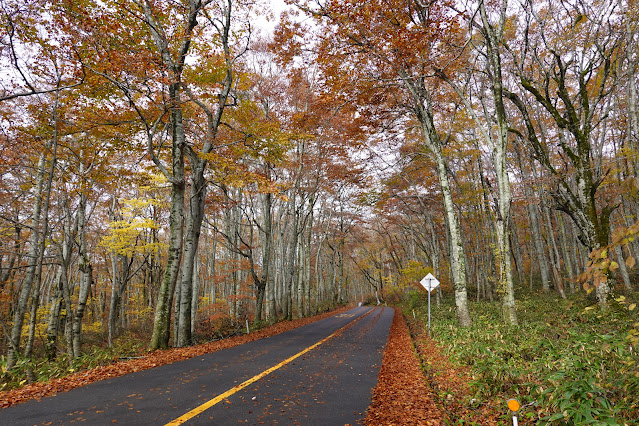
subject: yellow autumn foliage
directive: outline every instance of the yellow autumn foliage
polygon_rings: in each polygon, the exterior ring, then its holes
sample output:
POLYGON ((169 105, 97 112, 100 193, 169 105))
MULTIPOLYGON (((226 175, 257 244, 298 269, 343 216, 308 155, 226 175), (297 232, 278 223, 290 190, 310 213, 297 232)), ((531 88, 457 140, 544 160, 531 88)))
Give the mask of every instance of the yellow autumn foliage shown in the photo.
POLYGON ((433 272, 433 269, 424 265, 420 262, 412 260, 408 261, 408 266, 400 270, 400 275, 398 281, 400 284, 400 286, 407 286, 413 283, 418 282, 428 274, 433 272))
POLYGON ((145 238, 145 234, 152 230, 160 228, 155 220, 146 216, 150 206, 159 204, 159 200, 152 199, 130 199, 121 201, 124 205, 120 212, 121 220, 113 221, 109 223, 109 232, 102 240, 100 245, 118 254, 130 257, 137 253, 147 254, 153 252, 157 253, 163 249, 166 244, 159 242, 150 242, 149 238, 145 238))

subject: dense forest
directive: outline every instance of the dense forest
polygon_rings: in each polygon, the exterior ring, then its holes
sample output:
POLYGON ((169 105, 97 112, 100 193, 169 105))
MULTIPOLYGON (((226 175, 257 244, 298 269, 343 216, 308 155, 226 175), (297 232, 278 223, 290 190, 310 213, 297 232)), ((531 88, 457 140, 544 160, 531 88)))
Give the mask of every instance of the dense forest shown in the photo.
POLYGON ((456 324, 463 329, 476 320, 470 300, 499 301, 501 323, 519 324, 518 293, 542 292, 564 299, 585 290, 604 313, 620 292, 636 290, 635 260, 639 252, 639 116, 637 108, 639 6, 634 0, 510 0, 478 1, 366 0, 290 0, 272 35, 259 28, 265 16, 276 19, 267 2, 248 0, 0 0, 0 318, 3 375, 38 359, 81 358, 89 340, 110 346, 134 332, 151 349, 191 345, 239 328, 314 314, 350 302, 374 303, 407 293, 429 271, 441 280, 435 301, 454 300, 456 324))

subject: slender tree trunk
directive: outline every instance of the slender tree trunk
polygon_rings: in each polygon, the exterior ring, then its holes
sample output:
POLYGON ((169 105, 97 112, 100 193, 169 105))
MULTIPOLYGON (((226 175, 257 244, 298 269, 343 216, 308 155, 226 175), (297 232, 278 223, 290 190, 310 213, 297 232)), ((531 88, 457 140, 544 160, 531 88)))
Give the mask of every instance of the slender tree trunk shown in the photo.
POLYGON ((42 210, 45 176, 46 155, 41 153, 38 163, 33 208, 31 216, 31 232, 29 249, 27 255, 27 262, 26 275, 23 281, 17 304, 14 311, 12 328, 8 346, 7 359, 7 369, 10 370, 16 365, 17 360, 25 314, 28 306, 29 297, 36 278, 36 274, 40 257, 42 236, 41 233, 42 210))
MULTIPOLYGON (((449 257, 455 295, 455 299, 458 321, 462 327, 470 326, 472 322, 468 308, 466 268, 466 258, 464 252, 459 221, 454 204, 445 160, 439 144, 431 142, 429 145, 434 154, 436 162, 441 192, 442 192, 444 211, 450 250, 449 257)), ((424 134, 429 134, 432 141, 434 136, 425 127, 424 134)))
MULTIPOLYGON (((636 72, 636 61, 633 55, 633 51, 632 47, 637 44, 633 41, 634 33, 632 27, 632 18, 629 14, 627 7, 624 7, 624 2, 620 0, 619 3, 624 14, 625 28, 625 49, 627 64, 627 103, 628 125, 628 139, 630 147, 635 152, 639 152, 639 117, 637 105, 637 92, 635 76, 636 72)), ((637 170, 635 169, 635 176, 637 176, 637 170)))
POLYGON ((60 315, 63 302, 62 290, 61 271, 62 266, 59 266, 54 282, 53 297, 50 305, 47 329, 47 335, 45 348, 45 352, 48 360, 50 361, 55 359, 57 354, 57 343, 58 333, 60 326, 60 315))
POLYGON ((16 217, 14 218, 16 225, 14 225, 15 235, 15 240, 13 248, 13 254, 9 255, 9 263, 6 268, 1 266, 3 258, 3 256, 0 256, 0 292, 4 287, 7 282, 14 274, 14 266, 21 251, 21 233, 22 229, 19 223, 19 217, 16 211, 16 217))
POLYGON ((120 275, 118 269, 118 255, 112 251, 111 256, 111 293, 108 318, 107 321, 107 339, 109 347, 112 347, 114 338, 116 333, 115 329, 116 325, 115 321, 117 304, 116 299, 119 286, 118 279, 120 275))
POLYGON ((437 167, 444 205, 445 215, 448 232, 450 251, 450 266, 452 274, 455 293, 455 301, 457 309, 457 316, 461 326, 466 327, 471 325, 471 320, 468 308, 467 295, 466 260, 463 248, 459 222, 453 201, 445 163, 441 152, 436 152, 437 167))
MULTIPOLYGON (((171 121, 174 127, 173 132, 173 172, 171 184, 172 189, 171 196, 171 207, 169 220, 170 230, 168 257, 165 272, 158 293, 158 299, 156 304, 152 337, 150 344, 150 349, 167 348, 169 344, 170 334, 171 307, 176 284, 178 279, 183 248, 185 179, 184 174, 184 150, 185 144, 184 131, 182 123, 182 114, 180 108, 176 106, 171 113, 171 121)), ((175 92, 172 97, 176 105, 179 105, 179 98, 175 92)))
POLYGON ((210 294, 211 303, 217 303, 217 284, 215 279, 218 268, 217 265, 217 247, 218 243, 217 238, 217 233, 214 229, 212 236, 211 251, 209 266, 209 277, 211 277, 210 294))
POLYGON ((304 207, 303 203, 300 207, 300 221, 298 237, 298 266, 296 269, 297 294, 296 296, 298 317, 304 317, 306 288, 305 273, 306 265, 307 261, 306 257, 305 238, 304 239, 305 231, 305 227, 302 219, 304 207))
POLYGON ((56 354, 56 343, 63 326, 66 338, 66 331, 71 309, 71 302, 69 278, 69 271, 74 242, 75 227, 72 223, 71 213, 68 207, 68 201, 66 198, 62 201, 64 214, 62 229, 62 241, 57 244, 58 248, 56 254, 59 266, 57 279, 56 298, 50 311, 49 325, 47 343, 48 356, 55 358, 56 354))
MULTIPOLYGON (((255 323, 261 322, 262 318, 263 303, 265 294, 267 290, 271 285, 269 284, 270 278, 270 269, 273 246, 272 225, 272 193, 266 193, 261 196, 262 206, 262 212, 263 222, 261 227, 262 231, 262 273, 257 290, 255 323)), ((267 308, 267 318, 268 316, 268 306, 267 308)))
MULTIPOLYGON (((279 274, 277 266, 277 260, 279 256, 277 256, 279 240, 276 243, 271 237, 271 250, 273 253, 269 260, 269 271, 273 271, 268 275, 270 276, 269 280, 266 284, 266 307, 265 312, 267 321, 277 317, 276 307, 278 279, 279 274)), ((275 229, 271 229, 272 236, 276 234, 276 226, 275 229)))
POLYGON ((80 285, 77 305, 74 319, 73 342, 73 350, 74 358, 78 358, 81 354, 81 341, 82 323, 89 293, 93 283, 93 268, 87 251, 86 234, 86 219, 87 195, 83 193, 80 196, 80 201, 78 209, 79 249, 80 263, 79 262, 80 278, 80 285))
MULTIPOLYGON (((441 256, 439 244, 431 214, 425 210, 424 210, 431 243, 431 251, 430 249, 432 267, 436 276, 440 276, 440 260, 441 256)), ((436 304, 439 308, 441 302, 442 296, 441 286, 438 286, 436 292, 436 304)))
POLYGON ((198 316, 200 289, 201 284, 199 274, 200 268, 200 264, 199 260, 195 262, 193 273, 193 287, 191 307, 191 322, 190 320, 191 328, 191 335, 192 337, 195 329, 196 321, 198 320, 198 316))
POLYGON ((568 228, 572 243, 569 248, 571 253, 572 263, 577 271, 583 270, 584 264, 583 259, 580 254, 580 245, 576 236, 574 229, 574 225, 570 221, 565 223, 568 228))
POLYGON ((186 228, 186 232, 184 246, 184 257, 181 271, 179 319, 176 332, 177 336, 177 346, 182 347, 187 346, 192 344, 192 338, 191 334, 192 326, 192 316, 191 312, 192 304, 194 265, 195 264, 204 213, 204 209, 206 194, 206 183, 204 177, 204 170, 205 164, 201 161, 197 159, 197 155, 191 155, 191 165, 196 169, 192 172, 191 185, 191 191, 189 205, 189 213, 186 228))
POLYGON ((617 260, 619 267, 619 272, 621 276, 624 287, 628 291, 633 291, 633 288, 631 284, 627 268, 626 267, 625 259, 623 255, 622 247, 615 245, 614 249, 617 260))
MULTIPOLYGON (((231 315, 234 321, 239 317, 239 305, 238 301, 239 285, 239 262, 240 264, 239 254, 234 249, 230 249, 228 255, 230 260, 231 268, 230 276, 231 280, 231 289, 230 291, 232 296, 230 305, 231 315)), ((241 197, 241 191, 238 191, 237 204, 230 209, 228 217, 229 220, 228 227, 232 240, 232 247, 239 247, 240 223, 239 204, 242 202, 241 197)))
POLYGON ((64 278, 63 283, 64 284, 63 291, 65 303, 64 332, 64 336, 66 345, 67 353, 71 359, 73 356, 73 337, 72 333, 73 329, 73 322, 74 318, 72 309, 73 309, 72 297, 74 292, 75 282, 76 277, 67 267, 65 270, 67 274, 64 278))
POLYGON ((113 275, 112 288, 109 313, 108 318, 108 340, 110 347, 113 343, 113 339, 118 335, 118 320, 124 317, 121 313, 121 307, 124 306, 122 299, 127 287, 131 270, 133 259, 123 255, 114 254, 112 258, 113 275))
POLYGON ((288 213, 288 207, 282 206, 279 213, 279 220, 277 221, 279 228, 279 233, 277 241, 278 249, 278 255, 276 261, 276 284, 275 289, 276 315, 280 313, 286 318, 288 316, 286 294, 286 276, 287 272, 286 268, 287 250, 288 244, 286 239, 287 231, 291 221, 285 218, 288 213))
POLYGON ((523 281, 524 277, 524 264, 522 252, 521 248, 522 248, 517 230, 513 225, 513 216, 511 213, 511 223, 510 227, 511 231, 511 246, 513 258, 515 259, 517 275, 517 281, 520 285, 523 281))
MULTIPOLYGON (((39 259, 36 275, 36 279, 34 281, 35 284, 31 301, 30 319, 29 324, 27 340, 24 352, 24 356, 27 360, 31 358, 35 339, 36 325, 38 321, 38 309, 40 305, 40 295, 42 283, 41 275, 42 271, 42 259, 39 259)), ((29 364, 28 371, 29 381, 32 382, 36 380, 33 372, 33 368, 29 364)), ((42 216, 46 217, 46 213, 42 216)))
POLYGON ((563 255, 564 261, 564 268, 568 277, 568 281, 570 286, 570 291, 572 295, 575 292, 574 279, 573 280, 574 275, 571 257, 568 248, 568 238, 563 219, 561 213, 555 217, 557 217, 561 238, 561 250, 563 255))
POLYGON ((314 201, 311 203, 307 226, 306 229, 307 229, 305 239, 305 258, 304 277, 306 292, 306 303, 305 307, 304 316, 311 316, 311 248, 312 236, 313 222, 314 218, 313 213, 314 201))
POLYGON ((632 287, 630 279, 626 265, 625 258, 623 254, 623 248, 619 245, 615 244, 614 246, 615 254, 619 268, 619 273, 621 276, 624 287, 627 291, 633 291, 633 287, 632 287))
POLYGON ((298 264, 297 265, 298 235, 298 226, 299 222, 296 205, 296 197, 294 194, 291 201, 290 210, 291 222, 290 229, 288 253, 288 260, 286 282, 286 320, 293 320, 293 291, 296 285, 296 271, 298 264))
POLYGON ((548 225, 548 237, 551 243, 551 260, 552 269, 557 289, 563 299, 566 299, 566 296, 564 288, 563 281, 560 271, 561 262, 556 242, 555 234, 552 229, 554 229, 549 208, 544 208, 545 212, 546 218, 548 225))
POLYGON ((443 144, 435 127, 432 108, 430 107, 428 93, 422 88, 407 81, 407 77, 402 76, 413 97, 417 117, 421 125, 422 136, 426 145, 433 155, 436 165, 440 188, 442 194, 447 236, 451 272, 455 294, 458 321, 462 327, 470 326, 472 322, 468 308, 466 261, 463 245, 460 222, 456 212, 449 180, 447 163, 443 151, 443 144))

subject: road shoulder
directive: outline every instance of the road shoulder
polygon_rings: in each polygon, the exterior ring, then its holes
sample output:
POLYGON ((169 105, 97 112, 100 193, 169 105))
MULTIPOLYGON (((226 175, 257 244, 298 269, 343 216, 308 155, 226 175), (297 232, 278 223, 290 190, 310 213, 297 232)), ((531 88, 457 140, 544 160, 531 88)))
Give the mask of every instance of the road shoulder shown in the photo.
POLYGON ((390 424, 405 424, 438 425, 443 423, 442 412, 433 399, 432 393, 422 373, 420 362, 416 355, 407 325, 401 311, 395 307, 395 314, 383 358, 383 363, 380 371, 377 385, 374 389, 372 402, 368 410, 365 424, 369 425, 390 424))

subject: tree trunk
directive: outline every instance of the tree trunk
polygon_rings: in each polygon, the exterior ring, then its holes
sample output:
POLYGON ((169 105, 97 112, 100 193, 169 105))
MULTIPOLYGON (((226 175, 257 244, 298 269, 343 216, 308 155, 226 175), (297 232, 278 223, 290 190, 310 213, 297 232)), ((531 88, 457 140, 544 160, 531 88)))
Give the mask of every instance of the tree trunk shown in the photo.
POLYGON ((79 249, 79 255, 80 285, 78 298, 78 302, 75 313, 73 335, 73 350, 74 358, 78 358, 81 354, 81 340, 82 322, 90 290, 93 284, 93 268, 87 251, 86 236, 86 214, 87 194, 80 194, 80 201, 78 209, 79 249))
MULTIPOLYGON (((627 103, 628 125, 628 139, 630 147, 634 152, 639 152, 639 118, 637 104, 636 71, 636 61, 633 55, 633 51, 632 47, 637 44, 633 41, 634 36, 632 18, 628 12, 627 7, 624 7, 624 2, 620 0, 619 3, 624 15, 625 27, 625 51, 627 63, 627 103)), ((635 168, 635 176, 637 176, 637 169, 635 168)))
POLYGON ((60 314, 63 301, 62 290, 61 271, 62 265, 60 265, 54 281, 53 299, 50 305, 47 329, 47 333, 45 349, 46 356, 49 361, 55 360, 57 353, 57 341, 60 324, 60 314))
POLYGON ((511 232, 511 244, 512 254, 516 264, 515 269, 517 273, 517 282, 520 284, 524 281, 524 264, 522 252, 521 248, 522 248, 517 230, 513 225, 513 216, 511 213, 511 222, 510 226, 511 232))
POLYGON ((46 158, 44 153, 41 153, 38 163, 33 208, 31 216, 31 232, 29 249, 27 255, 27 262, 26 275, 23 281, 19 297, 14 311, 13 320, 13 324, 8 344, 7 361, 7 369, 10 370, 15 366, 20 345, 25 314, 28 306, 28 302, 35 279, 41 252, 44 238, 41 234, 42 209, 45 177, 45 168, 46 158))
POLYGON ((614 247, 615 253, 619 267, 619 272, 622 278, 623 283, 624 287, 627 291, 633 291, 633 288, 631 284, 627 268, 626 267, 625 259, 623 255, 622 247, 615 245, 614 247))
POLYGON ((306 229, 307 229, 305 237, 305 264, 303 269, 306 292, 306 300, 304 316, 311 316, 311 250, 312 234, 314 215, 313 216, 315 202, 312 200, 310 207, 307 226, 306 229))
POLYGON ((262 322, 262 314, 264 298, 266 291, 269 286, 270 276, 270 266, 273 247, 272 224, 272 193, 261 194, 262 208, 262 212, 263 222, 261 227, 262 231, 262 273, 257 290, 255 319, 255 323, 262 322))
POLYGON ((551 243, 551 262, 553 274, 555 278, 555 283, 558 291, 563 299, 566 299, 566 296, 563 283, 563 280, 560 272, 561 262, 556 242, 555 234, 553 230, 555 229, 553 225, 549 208, 544 208, 547 222, 548 226, 548 237, 551 243))
POLYGON ((299 317, 303 317, 305 308, 306 283, 305 279, 305 270, 307 261, 306 257, 305 240, 304 236, 305 232, 304 220, 302 219, 304 208, 304 203, 300 207, 300 221, 297 247, 298 245, 298 266, 295 268, 296 272, 297 293, 296 291, 297 311, 299 317))
MULTIPOLYGON (((184 153, 185 141, 181 110, 179 106, 173 106, 171 114, 171 121, 173 125, 173 147, 172 151, 173 167, 173 173, 171 183, 172 190, 171 195, 171 207, 169 220, 170 230, 168 257, 164 276, 159 289, 154 318, 153 331, 149 349, 167 348, 169 346, 170 332, 171 309, 173 296, 179 274, 183 245, 185 179, 184 174, 184 153)), ((172 86, 172 97, 175 105, 179 105, 179 98, 176 86, 172 86)))
POLYGON ((192 338, 191 334, 192 326, 192 309, 194 264, 195 264, 201 229, 203 219, 206 194, 206 182, 204 178, 204 171, 205 163, 197 158, 197 154, 191 154, 191 164, 194 169, 192 173, 191 184, 191 191, 189 203, 189 213, 187 221, 184 248, 184 257, 181 271, 180 296, 179 305, 180 303, 178 327, 176 331, 177 337, 177 346, 182 347, 187 346, 192 344, 192 338))
MULTIPOLYGON (((42 259, 39 259, 38 264, 34 285, 35 284, 31 301, 30 319, 29 323, 27 340, 24 352, 24 357, 27 359, 31 358, 35 338, 36 326, 38 319, 38 309, 40 305, 40 295, 42 283, 41 277, 42 269, 42 259)), ((33 375, 31 364, 28 371, 30 375, 33 375)), ((35 378, 30 378, 30 382, 35 381, 35 378)))
POLYGON ((564 268, 568 277, 568 281, 570 286, 570 291, 573 295, 575 291, 574 278, 573 280, 574 275, 571 256, 568 247, 569 244, 565 224, 562 217, 560 212, 560 214, 556 216, 559 225, 561 238, 561 248, 564 260, 564 268))
POLYGON ((122 297, 128 284, 133 259, 123 255, 117 254, 112 254, 112 288, 110 302, 110 306, 108 318, 108 340, 109 346, 112 346, 114 338, 118 335, 118 321, 121 317, 120 309, 122 305, 122 297))
POLYGON ((296 286, 296 277, 298 243, 298 226, 299 222, 296 205, 296 196, 293 195, 290 206, 290 227, 287 268, 286 283, 286 320, 293 320, 293 291, 296 286))
POLYGON ((442 193, 446 222, 448 233, 450 252, 449 257, 455 295, 455 299, 458 321, 462 327, 466 327, 470 326, 472 322, 468 308, 467 289, 466 266, 466 260, 463 247, 459 222, 453 201, 445 161, 440 149, 436 149, 435 156, 440 185, 442 193))
POLYGON ((502 306, 505 320, 513 325, 517 324, 511 263, 510 236, 510 218, 511 196, 510 184, 506 162, 508 142, 508 126, 506 113, 503 101, 504 100, 500 48, 505 20, 506 2, 502 1, 500 20, 496 28, 489 23, 483 1, 480 5, 480 11, 483 27, 483 33, 486 44, 489 74, 492 78, 491 86, 497 122, 497 136, 494 141, 485 129, 485 137, 492 146, 492 154, 498 188, 498 205, 496 210, 495 225, 497 243, 496 258, 499 273, 498 292, 502 299, 502 306))
MULTIPOLYGON (((191 45, 193 32, 198 23, 197 18, 205 5, 203 2, 189 2, 177 50, 172 52, 172 41, 166 38, 167 33, 162 26, 162 22, 158 22, 148 2, 141 3, 144 15, 144 22, 148 28, 152 39, 165 67, 170 73, 171 80, 168 89, 169 118, 172 132, 171 136, 172 148, 171 157, 172 165, 170 174, 156 155, 153 144, 154 130, 147 129, 148 151, 153 161, 161 170, 171 184, 171 207, 169 221, 170 233, 167 264, 163 279, 159 289, 155 312, 153 330, 150 345, 151 349, 165 348, 169 346, 170 335, 171 309, 177 281, 178 281, 183 251, 184 228, 185 166, 184 157, 187 146, 183 120, 183 110, 181 95, 182 89, 187 90, 182 81, 182 74, 187 56, 191 45)), ((226 101, 224 90, 219 97, 223 106, 226 101)), ((197 246, 189 248, 194 252, 197 246)), ((228 40, 223 40, 226 48, 228 40)), ((230 15, 230 7, 226 12, 230 15)), ((187 302, 190 307, 190 297, 187 302)), ((190 339, 190 332, 186 334, 190 339)))
POLYGON ((13 249, 13 253, 9 255, 9 263, 6 268, 1 266, 3 256, 0 256, 0 292, 4 287, 5 283, 14 275, 14 266, 17 260, 20 255, 21 250, 20 245, 21 247, 21 232, 22 228, 19 224, 19 217, 16 211, 15 223, 14 227, 15 233, 15 240, 13 249))
POLYGON ((191 322, 190 320, 191 328, 191 335, 193 335, 195 328, 196 322, 198 319, 198 314, 200 294, 200 287, 201 285, 199 273, 200 269, 200 263, 198 259, 194 264, 193 279, 193 287, 191 307, 191 322))

